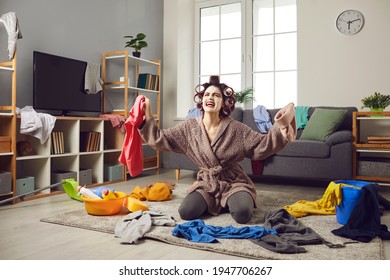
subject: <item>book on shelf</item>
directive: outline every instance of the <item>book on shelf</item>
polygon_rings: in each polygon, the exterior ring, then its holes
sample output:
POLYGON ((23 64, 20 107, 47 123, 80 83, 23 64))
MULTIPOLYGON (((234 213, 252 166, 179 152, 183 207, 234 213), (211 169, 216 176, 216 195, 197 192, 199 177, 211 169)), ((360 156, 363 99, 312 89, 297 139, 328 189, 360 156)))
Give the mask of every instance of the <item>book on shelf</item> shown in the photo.
POLYGON ((51 134, 51 153, 54 154, 63 154, 64 152, 64 136, 62 131, 53 131, 51 134))
POLYGON ((140 73, 138 77, 137 88, 138 88, 157 91, 159 87, 159 76, 157 75, 152 74, 148 73, 140 73))
POLYGON ((100 132, 90 131, 82 131, 80 134, 80 151, 83 152, 88 152, 97 151, 99 150, 101 133, 100 132))

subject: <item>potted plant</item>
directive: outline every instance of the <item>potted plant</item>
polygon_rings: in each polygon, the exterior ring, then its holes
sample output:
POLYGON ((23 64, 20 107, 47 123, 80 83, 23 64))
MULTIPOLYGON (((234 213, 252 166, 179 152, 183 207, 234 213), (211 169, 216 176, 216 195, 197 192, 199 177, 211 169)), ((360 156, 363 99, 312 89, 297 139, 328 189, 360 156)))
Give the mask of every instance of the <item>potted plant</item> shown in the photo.
POLYGON ((375 92, 375 93, 369 96, 364 98, 361 100, 362 104, 363 104, 361 108, 368 108, 373 112, 383 112, 384 109, 390 105, 390 95, 384 95, 378 92, 375 92))
POLYGON ((140 50, 143 48, 148 46, 147 42, 144 40, 146 36, 144 33, 139 33, 135 36, 129 35, 128 36, 124 36, 124 38, 128 38, 132 39, 130 40, 125 43, 125 47, 129 47, 134 48, 133 56, 138 57, 138 59, 141 55, 140 50))
POLYGON ((253 92, 254 92, 253 88, 251 86, 240 91, 235 91, 234 96, 236 100, 237 103, 245 104, 249 102, 254 100, 253 92))

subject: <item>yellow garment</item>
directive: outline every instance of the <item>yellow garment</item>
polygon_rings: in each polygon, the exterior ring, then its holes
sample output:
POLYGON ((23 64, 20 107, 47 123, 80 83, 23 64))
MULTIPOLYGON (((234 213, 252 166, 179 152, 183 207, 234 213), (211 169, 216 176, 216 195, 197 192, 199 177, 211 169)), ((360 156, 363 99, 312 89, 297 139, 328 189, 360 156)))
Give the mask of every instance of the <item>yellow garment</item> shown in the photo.
POLYGON ((145 211, 149 210, 148 206, 144 204, 144 203, 137 199, 132 197, 128 197, 126 200, 125 205, 128 209, 131 212, 135 212, 139 210, 145 211))
POLYGON ((157 182, 155 183, 142 188, 140 186, 136 186, 129 195, 129 196, 137 199, 143 201, 143 200, 154 201, 160 201, 169 200, 171 199, 172 189, 174 188, 174 184, 167 182, 157 182))
POLYGON ((340 204, 342 198, 342 194, 341 187, 348 184, 338 183, 331 182, 328 186, 322 198, 313 202, 311 201, 301 200, 291 205, 284 206, 284 209, 297 218, 302 217, 313 214, 320 215, 334 215, 336 212, 336 206, 340 204))

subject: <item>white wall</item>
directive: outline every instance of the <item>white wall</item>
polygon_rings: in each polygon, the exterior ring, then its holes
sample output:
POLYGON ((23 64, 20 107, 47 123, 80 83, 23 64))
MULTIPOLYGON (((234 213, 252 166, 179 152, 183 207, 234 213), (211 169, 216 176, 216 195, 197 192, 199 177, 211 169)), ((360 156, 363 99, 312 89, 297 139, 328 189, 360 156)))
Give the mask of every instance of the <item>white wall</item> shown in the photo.
POLYGON ((164 60, 163 69, 164 77, 163 90, 164 94, 163 99, 164 115, 163 126, 168 127, 172 126, 177 117, 185 115, 188 110, 193 107, 192 96, 194 92, 194 73, 193 69, 194 55, 194 0, 164 0, 164 40, 163 44, 164 48, 164 60))
MULTIPOLYGON (((361 99, 375 91, 390 94, 390 0, 297 0, 298 28, 298 105, 314 106, 318 105, 355 106, 360 109, 361 99), (365 25, 361 32, 353 36, 346 36, 339 33, 335 24, 337 16, 343 11, 348 9, 355 9, 361 11, 365 18, 365 25)), ((193 67, 191 63, 194 58, 194 42, 187 35, 194 32, 193 20, 194 10, 191 16, 189 10, 194 8, 194 0, 164 0, 164 61, 173 75, 169 80, 165 79, 169 74, 164 67, 164 95, 164 105, 165 113, 168 107, 172 110, 179 108, 178 114, 170 112, 168 117, 164 112, 164 127, 175 125, 175 117, 192 106, 192 97, 194 93, 193 75, 193 67), (176 39, 177 44, 172 52, 167 56, 166 44, 176 39), (170 98, 174 91, 178 98, 170 98), (169 85, 169 96, 166 90, 169 85), (184 82, 190 84, 191 88, 187 86, 184 82)))
POLYGON ((298 104, 303 105, 326 105, 355 106, 360 109, 362 98, 376 91, 390 94, 390 32, 390 1, 386 0, 298 0, 298 104), (336 28, 335 22, 337 17, 342 11, 349 9, 355 9, 361 11, 365 18, 365 25, 359 33, 353 36, 346 36, 339 33, 336 28))

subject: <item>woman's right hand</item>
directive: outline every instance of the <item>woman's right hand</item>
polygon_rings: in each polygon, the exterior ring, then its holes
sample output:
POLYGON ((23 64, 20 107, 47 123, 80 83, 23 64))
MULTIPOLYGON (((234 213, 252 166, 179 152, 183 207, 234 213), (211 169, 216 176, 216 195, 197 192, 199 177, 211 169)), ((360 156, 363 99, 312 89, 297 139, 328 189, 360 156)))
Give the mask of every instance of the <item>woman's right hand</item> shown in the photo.
POLYGON ((150 99, 146 97, 145 96, 144 105, 144 110, 146 121, 150 119, 151 118, 152 118, 151 108, 150 99))

